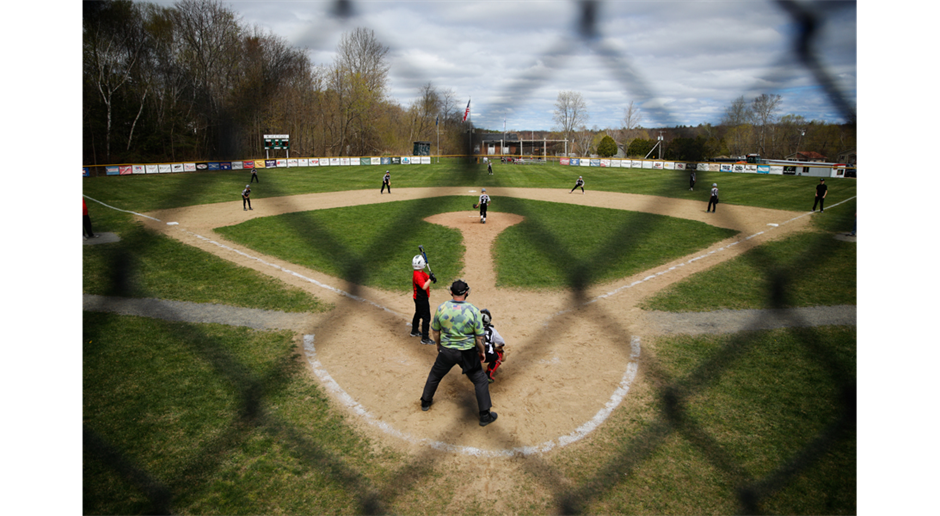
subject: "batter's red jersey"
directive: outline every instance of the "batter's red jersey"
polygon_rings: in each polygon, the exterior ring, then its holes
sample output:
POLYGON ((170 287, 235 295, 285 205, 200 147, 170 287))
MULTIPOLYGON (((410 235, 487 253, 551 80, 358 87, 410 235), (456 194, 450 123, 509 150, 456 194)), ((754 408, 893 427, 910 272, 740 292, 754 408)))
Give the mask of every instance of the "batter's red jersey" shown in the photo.
POLYGON ((413 289, 414 293, 413 298, 418 299, 421 297, 429 299, 429 288, 426 290, 421 287, 430 279, 429 275, 420 270, 413 270, 413 289))

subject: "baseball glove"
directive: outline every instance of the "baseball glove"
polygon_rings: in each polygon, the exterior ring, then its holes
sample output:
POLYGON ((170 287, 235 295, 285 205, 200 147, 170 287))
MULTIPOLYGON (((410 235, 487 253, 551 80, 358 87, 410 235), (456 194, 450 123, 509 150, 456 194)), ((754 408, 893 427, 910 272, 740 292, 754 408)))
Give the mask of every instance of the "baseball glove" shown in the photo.
POLYGON ((473 204, 473 208, 475 209, 479 207, 479 204, 473 204))

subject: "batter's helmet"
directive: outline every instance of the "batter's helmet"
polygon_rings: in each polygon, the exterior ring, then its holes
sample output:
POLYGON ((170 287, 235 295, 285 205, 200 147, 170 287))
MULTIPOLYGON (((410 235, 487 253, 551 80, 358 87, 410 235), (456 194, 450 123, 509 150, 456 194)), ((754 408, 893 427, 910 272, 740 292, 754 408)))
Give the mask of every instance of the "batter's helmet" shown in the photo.
POLYGON ((415 255, 412 261, 413 269, 416 270, 422 270, 426 267, 426 262, 423 256, 419 254, 420 255, 415 255))

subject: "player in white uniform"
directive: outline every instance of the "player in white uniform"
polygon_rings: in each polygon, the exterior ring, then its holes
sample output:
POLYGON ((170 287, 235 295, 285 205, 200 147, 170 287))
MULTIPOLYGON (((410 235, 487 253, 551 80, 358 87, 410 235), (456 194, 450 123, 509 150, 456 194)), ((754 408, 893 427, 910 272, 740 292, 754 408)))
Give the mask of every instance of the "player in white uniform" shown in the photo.
POLYGON ((488 204, 492 199, 486 193, 486 189, 482 187, 482 192, 479 198, 479 207, 480 211, 481 223, 486 223, 487 208, 488 204))

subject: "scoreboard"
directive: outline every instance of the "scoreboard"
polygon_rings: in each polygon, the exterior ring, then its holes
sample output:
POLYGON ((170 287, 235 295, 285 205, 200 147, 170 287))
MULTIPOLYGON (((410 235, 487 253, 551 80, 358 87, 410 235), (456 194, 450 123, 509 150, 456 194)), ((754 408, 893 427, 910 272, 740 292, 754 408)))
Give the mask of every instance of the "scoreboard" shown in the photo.
POLYGON ((264 140, 264 150, 289 150, 289 141, 290 137, 286 134, 271 134, 263 136, 264 140))

